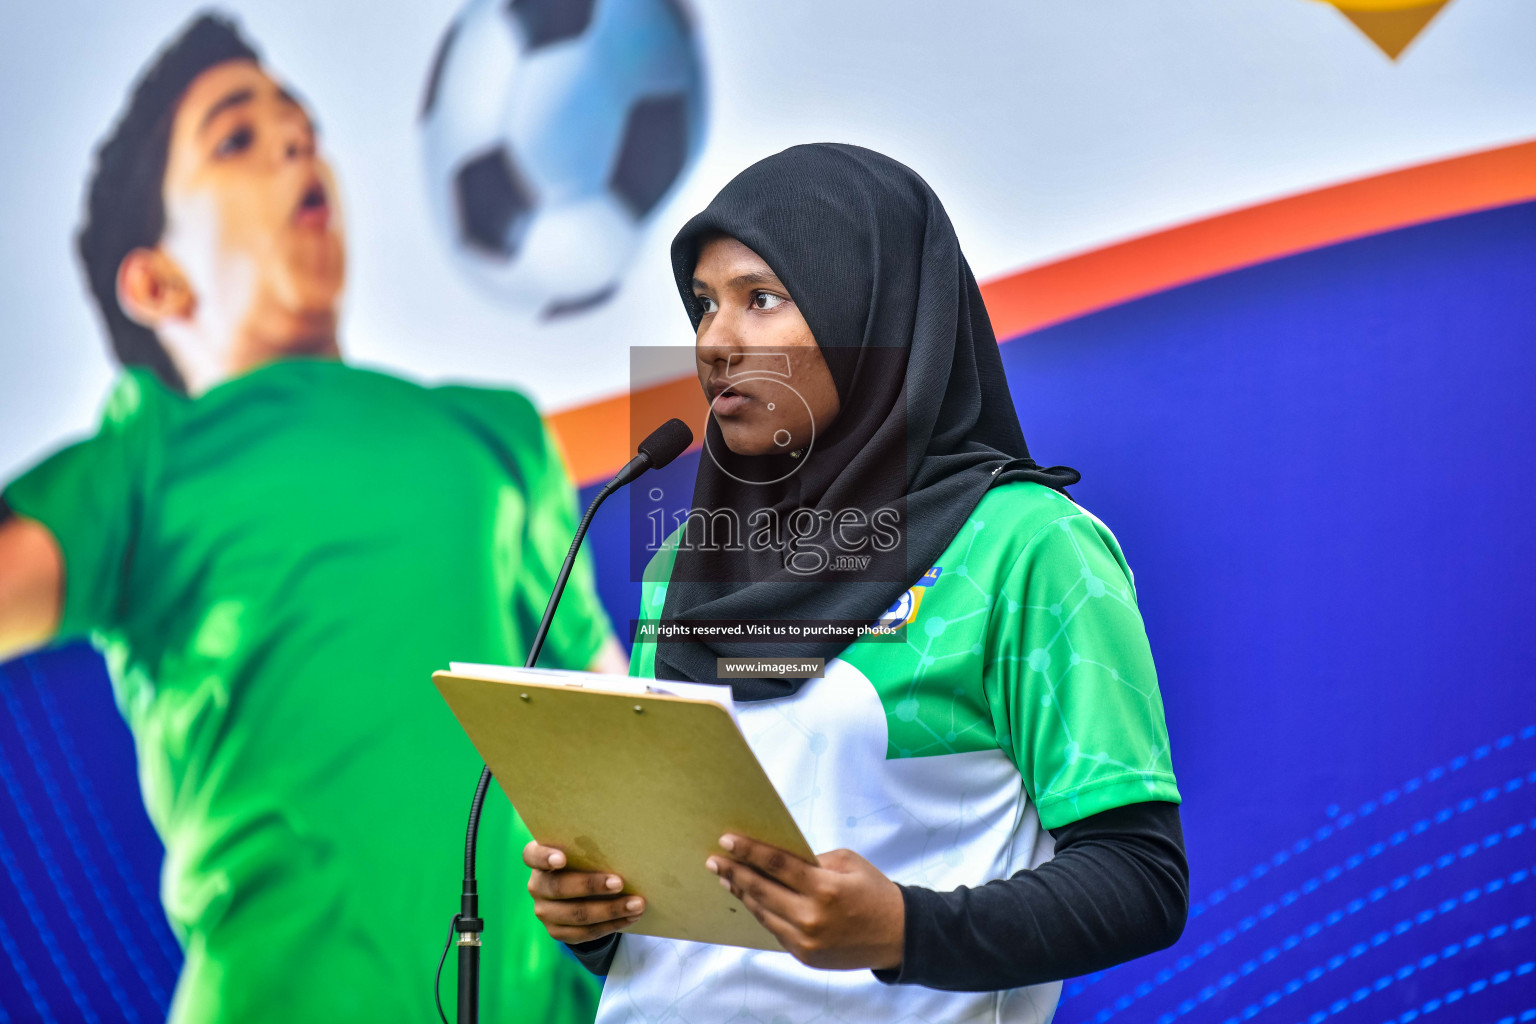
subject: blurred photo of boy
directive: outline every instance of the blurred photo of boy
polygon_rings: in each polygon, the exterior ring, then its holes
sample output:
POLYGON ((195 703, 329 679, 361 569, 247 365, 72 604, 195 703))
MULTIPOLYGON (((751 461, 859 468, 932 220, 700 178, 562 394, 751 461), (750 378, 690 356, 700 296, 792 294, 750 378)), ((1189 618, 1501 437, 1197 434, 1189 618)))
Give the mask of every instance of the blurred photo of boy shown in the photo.
MULTIPOLYGON (((165 846, 162 903, 186 953, 170 1014, 173 1021, 435 1021, 429 984, 457 899, 464 821, 479 761, 429 680, 451 660, 521 664, 574 530, 574 495, 559 453, 529 400, 511 391, 421 385, 344 365, 337 334, 347 255, 338 192, 307 109, 273 77, 230 21, 201 15, 153 60, 98 152, 77 249, 122 369, 95 436, 59 451, 6 487, 0 505, 0 660, 52 642, 89 637, 107 658, 118 703, 135 739, 143 799, 165 846)), ((517 852, 529 837, 503 800, 492 799, 481 834, 481 863, 498 865, 487 894, 483 1010, 487 1020, 542 1022, 590 1020, 596 983, 533 919, 517 852)), ((545 647, 545 665, 625 671, 586 561, 579 562, 545 647)))

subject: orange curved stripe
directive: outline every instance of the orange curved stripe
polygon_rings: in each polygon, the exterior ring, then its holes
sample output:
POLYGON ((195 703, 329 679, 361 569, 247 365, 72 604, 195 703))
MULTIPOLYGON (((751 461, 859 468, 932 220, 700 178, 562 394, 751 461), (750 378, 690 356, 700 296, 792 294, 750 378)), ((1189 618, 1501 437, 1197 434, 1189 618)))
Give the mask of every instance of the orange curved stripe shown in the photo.
POLYGON ((673 417, 682 418, 693 431, 695 439, 692 448, 700 448, 709 407, 696 376, 683 377, 550 414, 546 420, 565 454, 572 478, 581 486, 610 477, 633 456, 636 444, 660 424, 673 417))
POLYGON ((1153 293, 1273 259, 1398 228, 1536 198, 1536 140, 1356 180, 1228 212, 1008 275, 981 286, 997 337, 1006 339, 1153 293))
MULTIPOLYGON (((981 290, 998 339, 1007 340, 1108 307, 1230 271, 1317 248, 1420 223, 1536 199, 1536 139, 1389 172, 1234 210, 1009 274, 982 284, 981 290)), ((583 485, 610 476, 629 459, 635 442, 670 416, 681 416, 701 438, 708 409, 696 380, 689 376, 557 412, 547 418, 568 456, 573 477, 583 485)))

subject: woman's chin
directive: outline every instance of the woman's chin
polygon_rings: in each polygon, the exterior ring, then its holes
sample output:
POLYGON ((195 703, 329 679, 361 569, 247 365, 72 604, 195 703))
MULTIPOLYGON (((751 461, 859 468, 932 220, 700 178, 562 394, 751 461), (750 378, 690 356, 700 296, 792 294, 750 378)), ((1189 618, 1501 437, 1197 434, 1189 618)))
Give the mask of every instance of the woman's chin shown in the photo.
POLYGON ((760 437, 755 431, 743 430, 734 430, 722 424, 722 436, 727 448, 734 454, 740 456, 759 456, 776 453, 782 453, 783 449, 775 445, 770 437, 760 437))
POLYGON ((731 453, 738 456, 758 456, 766 453, 760 445, 750 444, 740 442, 734 443, 728 438, 726 440, 726 446, 731 453))

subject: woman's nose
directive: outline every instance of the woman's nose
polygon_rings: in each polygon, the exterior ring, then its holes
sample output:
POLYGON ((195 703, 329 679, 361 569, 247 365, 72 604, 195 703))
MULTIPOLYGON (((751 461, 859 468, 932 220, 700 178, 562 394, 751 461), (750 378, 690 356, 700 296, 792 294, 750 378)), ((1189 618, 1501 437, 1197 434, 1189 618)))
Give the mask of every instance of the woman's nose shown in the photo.
POLYGON ((712 360, 716 362, 725 362, 731 355, 741 352, 743 348, 737 327, 732 318, 723 310, 715 315, 711 323, 697 339, 697 344, 700 349, 709 353, 712 360))

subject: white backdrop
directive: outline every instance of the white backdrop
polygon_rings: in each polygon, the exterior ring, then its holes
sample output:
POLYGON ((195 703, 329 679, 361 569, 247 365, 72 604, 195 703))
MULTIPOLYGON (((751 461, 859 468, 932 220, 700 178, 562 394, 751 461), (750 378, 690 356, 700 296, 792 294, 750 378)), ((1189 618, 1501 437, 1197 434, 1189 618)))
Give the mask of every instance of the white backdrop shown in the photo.
MULTIPOLYGON (((894 1, 782 0, 768 6, 705 0, 695 5, 711 93, 705 151, 690 177, 660 213, 618 295, 598 310, 550 324, 514 313, 461 277, 428 216, 415 118, 433 51, 458 4, 436 0, 378 4, 246 0, 230 4, 275 71, 310 101, 341 180, 352 265, 342 340, 350 359, 426 379, 470 379, 519 385, 552 410, 620 391, 628 384, 627 345, 690 341, 664 258, 671 232, 746 163, 798 141, 849 141, 883 150, 919 169, 944 199, 979 278, 1281 194, 1536 135, 1536 4, 1528 0, 1454 0, 1397 63, 1389 61, 1336 11, 1312 0, 1030 0, 962 5, 894 1)), ((91 425, 114 369, 73 260, 71 243, 90 152, 146 59, 200 5, 173 0, 7 2, 0 103, 0 480, 91 425)))

